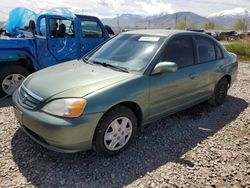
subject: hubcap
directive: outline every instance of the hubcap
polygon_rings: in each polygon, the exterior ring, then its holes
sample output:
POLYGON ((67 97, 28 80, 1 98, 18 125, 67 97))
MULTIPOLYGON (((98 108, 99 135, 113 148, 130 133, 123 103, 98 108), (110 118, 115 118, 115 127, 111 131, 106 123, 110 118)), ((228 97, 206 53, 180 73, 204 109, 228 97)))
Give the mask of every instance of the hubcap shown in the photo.
POLYGON ((119 117, 110 123, 110 124, 106 130, 104 137, 104 143, 106 148, 111 151, 116 151, 124 147, 128 142, 129 141, 132 134, 132 122, 126 117, 119 117))
POLYGON ((2 86, 2 90, 8 95, 12 95, 17 88, 21 85, 25 78, 23 75, 16 73, 15 74, 11 74, 7 76, 3 79, 2 86))

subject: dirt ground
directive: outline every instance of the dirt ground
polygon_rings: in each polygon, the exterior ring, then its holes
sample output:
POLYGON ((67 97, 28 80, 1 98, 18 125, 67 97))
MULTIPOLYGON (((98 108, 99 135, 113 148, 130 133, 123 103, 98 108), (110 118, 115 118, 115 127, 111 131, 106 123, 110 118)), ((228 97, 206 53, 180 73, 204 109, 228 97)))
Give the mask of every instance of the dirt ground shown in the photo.
POLYGON ((250 187, 250 65, 246 63, 239 63, 239 70, 238 79, 231 89, 224 105, 214 108, 205 103, 199 105, 156 122, 142 129, 137 139, 128 149, 118 156, 110 158, 104 158, 97 155, 92 151, 73 154, 62 154, 46 150, 34 142, 24 134, 15 118, 10 99, 0 101, 0 187, 112 187, 250 187))

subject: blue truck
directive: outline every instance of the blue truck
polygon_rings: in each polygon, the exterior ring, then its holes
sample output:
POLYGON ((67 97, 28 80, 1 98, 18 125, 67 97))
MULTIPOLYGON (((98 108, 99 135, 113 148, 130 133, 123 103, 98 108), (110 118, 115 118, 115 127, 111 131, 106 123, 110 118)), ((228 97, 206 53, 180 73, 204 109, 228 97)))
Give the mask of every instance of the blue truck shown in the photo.
POLYGON ((11 95, 20 85, 25 78, 32 72, 63 62, 75 59, 79 59, 110 38, 110 34, 114 34, 113 33, 109 26, 104 26, 100 20, 97 17, 81 15, 76 15, 72 18, 65 17, 60 15, 41 15, 37 18, 36 22, 32 20, 29 21, 29 25, 25 28, 18 30, 18 34, 10 37, 4 36, 0 37, 0 97, 7 95, 11 95))

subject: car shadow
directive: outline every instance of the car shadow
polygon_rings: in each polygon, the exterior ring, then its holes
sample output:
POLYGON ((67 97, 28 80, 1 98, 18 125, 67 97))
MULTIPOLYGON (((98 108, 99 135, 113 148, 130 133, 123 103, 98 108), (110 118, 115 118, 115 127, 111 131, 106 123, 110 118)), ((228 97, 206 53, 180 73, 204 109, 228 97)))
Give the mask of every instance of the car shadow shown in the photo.
POLYGON ((0 98, 0 108, 9 107, 13 105, 12 98, 9 96, 5 97, 0 98))
POLYGON ((172 162, 187 166, 193 166, 192 162, 184 159, 183 155, 194 148, 199 143, 213 135, 229 123, 235 120, 244 109, 248 107, 248 103, 243 99, 233 97, 229 96, 225 104, 219 107, 213 108, 208 103, 204 103, 153 123, 142 128, 138 137, 129 148, 119 155, 111 158, 104 158, 91 151, 72 154, 65 154, 49 151, 43 148, 34 142, 24 134, 22 130, 18 129, 14 135, 12 141, 12 152, 15 163, 18 165, 20 171, 27 179, 27 181, 38 187, 121 187, 130 183, 150 172, 167 163, 172 162))

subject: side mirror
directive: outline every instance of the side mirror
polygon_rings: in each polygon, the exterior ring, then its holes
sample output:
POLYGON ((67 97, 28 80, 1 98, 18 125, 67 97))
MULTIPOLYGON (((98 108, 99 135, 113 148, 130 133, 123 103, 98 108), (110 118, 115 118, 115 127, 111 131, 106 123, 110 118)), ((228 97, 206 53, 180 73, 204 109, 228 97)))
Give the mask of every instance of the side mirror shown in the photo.
POLYGON ((161 62, 157 64, 154 69, 152 73, 152 75, 159 74, 167 72, 176 72, 178 68, 177 64, 173 62, 161 62))

